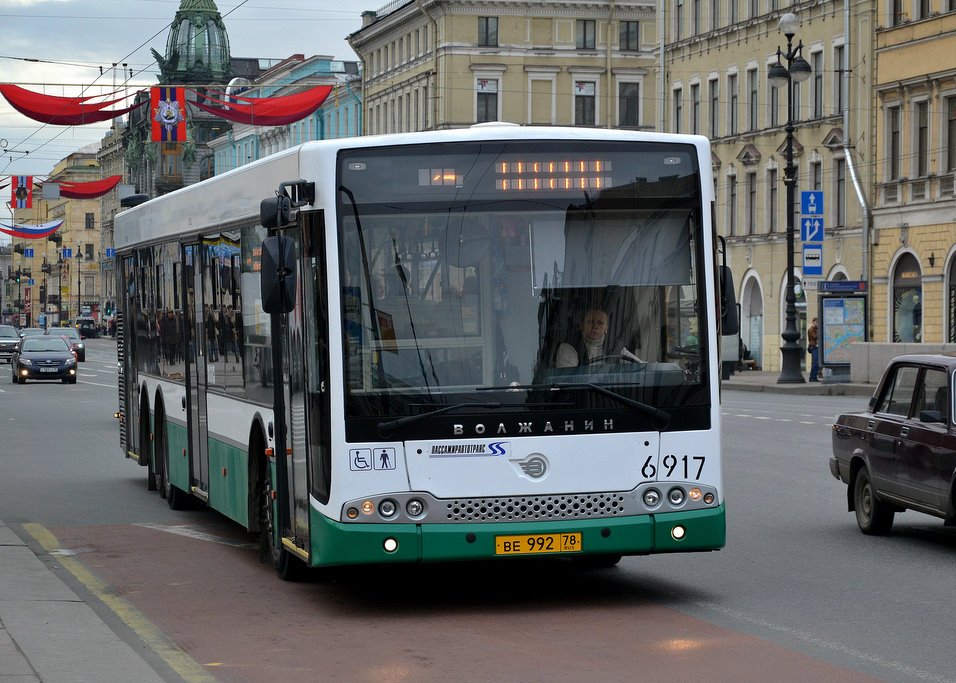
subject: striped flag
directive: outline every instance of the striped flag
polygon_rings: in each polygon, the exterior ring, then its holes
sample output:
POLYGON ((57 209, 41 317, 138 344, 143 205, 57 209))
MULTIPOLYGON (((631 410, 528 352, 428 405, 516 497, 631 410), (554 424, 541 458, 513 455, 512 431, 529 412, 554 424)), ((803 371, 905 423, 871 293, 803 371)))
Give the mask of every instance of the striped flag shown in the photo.
POLYGON ((17 209, 32 208, 33 182, 33 176, 11 176, 12 183, 11 192, 11 207, 17 209))
POLYGON ((160 86, 153 86, 150 92, 150 114, 152 122, 152 132, 151 139, 155 142, 186 142, 186 96, 184 87, 160 86))

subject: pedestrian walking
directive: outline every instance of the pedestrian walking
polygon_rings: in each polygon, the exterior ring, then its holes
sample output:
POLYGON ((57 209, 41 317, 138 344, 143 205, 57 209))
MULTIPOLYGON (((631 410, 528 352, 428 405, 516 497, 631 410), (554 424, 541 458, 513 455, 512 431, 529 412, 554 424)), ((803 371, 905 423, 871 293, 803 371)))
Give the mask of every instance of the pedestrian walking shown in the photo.
POLYGON ((811 359, 810 375, 809 382, 818 382, 819 368, 819 356, 818 343, 819 339, 818 318, 814 317, 810 325, 807 330, 808 351, 810 355, 811 359))

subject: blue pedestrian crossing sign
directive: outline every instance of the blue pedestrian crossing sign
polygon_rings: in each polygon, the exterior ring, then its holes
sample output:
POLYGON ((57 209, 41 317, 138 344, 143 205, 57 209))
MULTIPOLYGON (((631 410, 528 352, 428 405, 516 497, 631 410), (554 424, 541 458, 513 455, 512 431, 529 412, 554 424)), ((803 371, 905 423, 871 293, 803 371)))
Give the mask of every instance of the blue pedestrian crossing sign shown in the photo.
POLYGON ((824 241, 824 222, 823 218, 816 216, 800 216, 800 223, 801 240, 804 242, 820 242, 824 241))
POLYGON ((24 251, 24 258, 33 258, 34 256, 34 249, 32 248, 25 248, 24 251))
POLYGON ((801 191, 801 214, 811 216, 822 216, 824 207, 823 204, 823 190, 817 190, 813 191, 801 191))

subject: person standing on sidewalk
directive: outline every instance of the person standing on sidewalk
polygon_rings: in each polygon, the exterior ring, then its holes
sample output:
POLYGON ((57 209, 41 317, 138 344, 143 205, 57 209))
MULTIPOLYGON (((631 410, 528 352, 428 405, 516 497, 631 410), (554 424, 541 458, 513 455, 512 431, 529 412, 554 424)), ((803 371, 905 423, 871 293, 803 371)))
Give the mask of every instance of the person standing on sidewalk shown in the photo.
POLYGON ((814 317, 810 325, 807 330, 808 351, 810 355, 811 359, 810 375, 809 382, 818 382, 819 366, 819 358, 818 341, 819 337, 818 318, 814 317))

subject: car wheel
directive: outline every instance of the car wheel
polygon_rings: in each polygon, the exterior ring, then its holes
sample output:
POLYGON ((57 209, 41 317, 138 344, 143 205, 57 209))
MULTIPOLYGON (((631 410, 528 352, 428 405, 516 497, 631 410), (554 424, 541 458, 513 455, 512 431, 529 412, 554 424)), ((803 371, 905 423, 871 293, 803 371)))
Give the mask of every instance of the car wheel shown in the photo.
POLYGON ((873 486, 867 469, 863 467, 858 473, 854 485, 854 505, 857 522, 862 533, 869 535, 885 535, 890 531, 894 520, 894 510, 887 504, 879 499, 873 486))

